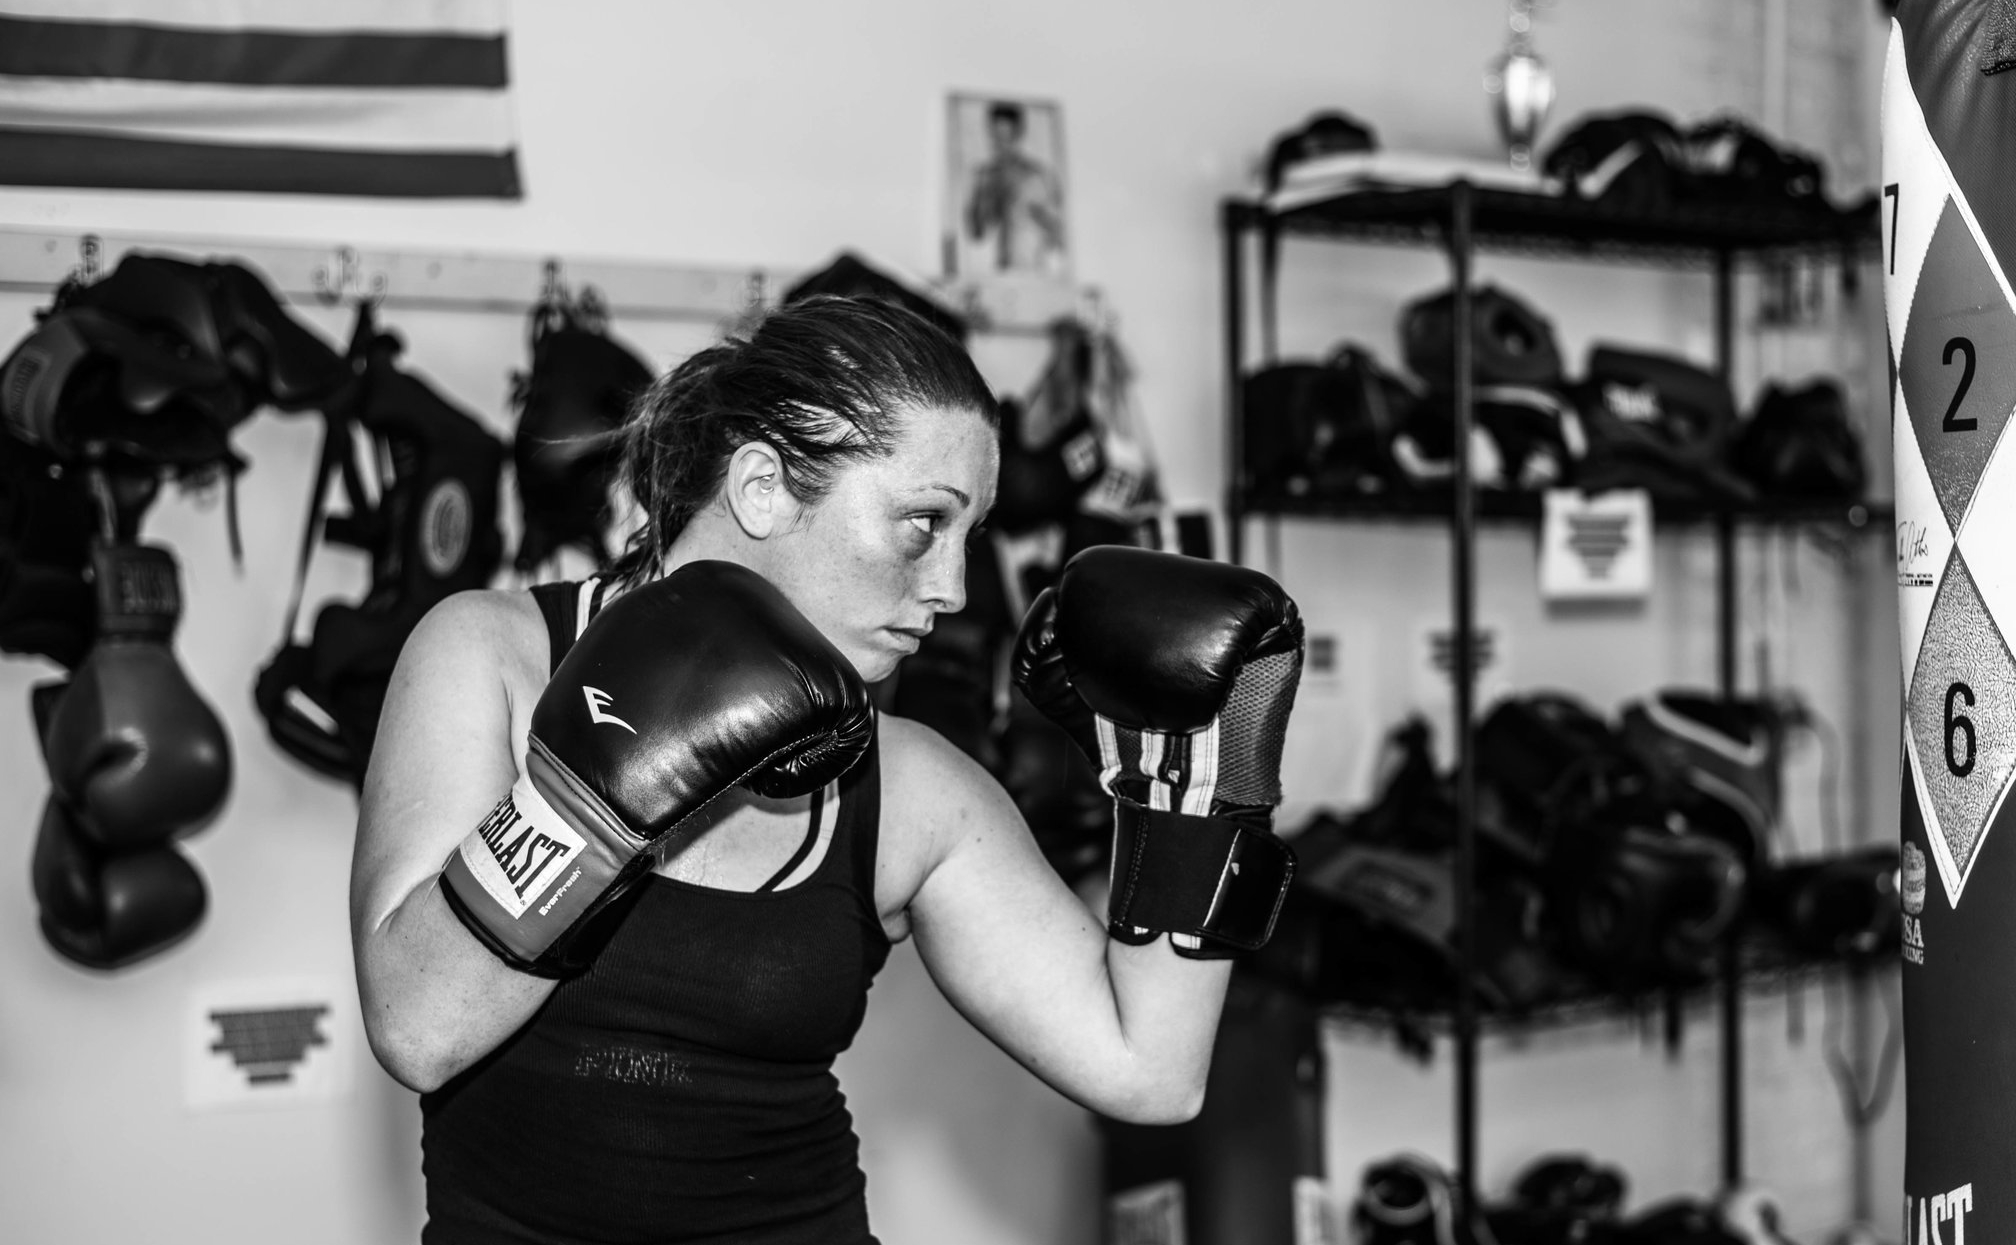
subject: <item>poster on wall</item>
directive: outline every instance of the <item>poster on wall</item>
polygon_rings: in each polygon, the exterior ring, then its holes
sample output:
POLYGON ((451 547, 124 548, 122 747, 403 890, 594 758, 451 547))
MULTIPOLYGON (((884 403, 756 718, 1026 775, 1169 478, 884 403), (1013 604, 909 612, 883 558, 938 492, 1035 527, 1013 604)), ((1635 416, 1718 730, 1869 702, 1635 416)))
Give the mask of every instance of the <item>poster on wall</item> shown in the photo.
POLYGON ((1061 108, 1056 102, 954 92, 948 99, 948 166, 944 244, 946 276, 962 283, 1031 280, 1068 282, 1071 269, 1061 108))

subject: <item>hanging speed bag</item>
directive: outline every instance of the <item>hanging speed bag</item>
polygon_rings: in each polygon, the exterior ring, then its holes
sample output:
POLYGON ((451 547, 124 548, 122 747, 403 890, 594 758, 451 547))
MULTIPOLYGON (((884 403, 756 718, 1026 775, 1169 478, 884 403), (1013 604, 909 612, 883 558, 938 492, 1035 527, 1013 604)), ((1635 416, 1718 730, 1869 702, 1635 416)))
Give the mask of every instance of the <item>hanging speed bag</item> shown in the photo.
POLYGON ((1904 688, 1901 874, 1907 1086, 1905 1234, 1909 1245, 2016 1240, 2016 804, 2008 800, 2016 756, 2016 445, 2005 444, 2016 398, 2016 197, 2016 34, 2002 0, 1904 0, 1892 25, 1883 88, 1881 201, 1886 314, 1891 365, 1898 587, 1904 688))

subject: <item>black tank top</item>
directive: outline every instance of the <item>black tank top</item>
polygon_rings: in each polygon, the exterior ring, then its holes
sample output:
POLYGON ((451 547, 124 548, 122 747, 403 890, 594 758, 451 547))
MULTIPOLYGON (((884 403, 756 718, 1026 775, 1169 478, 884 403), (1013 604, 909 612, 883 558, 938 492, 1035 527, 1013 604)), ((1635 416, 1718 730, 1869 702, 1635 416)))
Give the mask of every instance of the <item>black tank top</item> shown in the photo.
MULTIPOLYGON (((873 901, 879 798, 878 753, 872 745, 862 761, 813 800, 806 841, 791 861, 758 892, 726 892, 652 874, 588 971, 559 985, 524 1028, 440 1090, 421 1095, 428 1245, 509 1242, 733 1242, 742 1245, 871 1245, 856 1135, 831 1065, 863 1021, 867 990, 890 950, 873 901)), ((533 588, 551 634, 556 667, 601 596, 592 580, 533 588)))

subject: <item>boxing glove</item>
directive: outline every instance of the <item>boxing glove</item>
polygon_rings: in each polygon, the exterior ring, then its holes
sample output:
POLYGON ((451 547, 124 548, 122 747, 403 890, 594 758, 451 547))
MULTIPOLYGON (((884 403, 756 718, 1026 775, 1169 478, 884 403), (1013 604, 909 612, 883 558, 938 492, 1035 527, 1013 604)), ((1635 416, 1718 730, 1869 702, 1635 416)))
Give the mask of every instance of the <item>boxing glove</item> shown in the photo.
POLYGON ((511 790, 446 860, 442 890, 452 909, 479 940, 516 969, 557 977, 583 966, 593 941, 578 939, 586 922, 623 895, 658 863, 656 850, 679 837, 695 813, 735 786, 775 799, 810 793, 844 774, 868 749, 875 727, 866 688, 847 659, 766 580, 739 565, 702 560, 621 595, 596 615, 560 664, 533 711, 519 775, 511 790))
POLYGON ((204 884, 193 864, 172 844, 109 852, 88 840, 59 800, 52 798, 45 805, 31 863, 31 879, 44 937, 57 952, 76 963, 94 969, 115 969, 156 953, 192 932, 208 907, 204 884))
POLYGON ((46 741, 46 758, 57 795, 75 815, 79 830, 102 848, 123 850, 162 843, 201 824, 222 805, 231 780, 231 753, 223 725, 186 676, 169 645, 181 612, 176 562, 166 548, 134 544, 104 544, 92 550, 97 605, 97 638, 52 714, 46 741))
POLYGON ((1271 933, 1293 871, 1293 853, 1271 833, 1285 732, 1301 668, 1304 632, 1295 604, 1272 579, 1246 568, 1129 547, 1101 545, 1076 555, 1031 607, 1017 640, 1013 674, 1030 701, 1064 728, 1095 765, 1115 808, 1108 933, 1138 945, 1166 932, 1179 952, 1194 958, 1220 958, 1262 946, 1271 933))

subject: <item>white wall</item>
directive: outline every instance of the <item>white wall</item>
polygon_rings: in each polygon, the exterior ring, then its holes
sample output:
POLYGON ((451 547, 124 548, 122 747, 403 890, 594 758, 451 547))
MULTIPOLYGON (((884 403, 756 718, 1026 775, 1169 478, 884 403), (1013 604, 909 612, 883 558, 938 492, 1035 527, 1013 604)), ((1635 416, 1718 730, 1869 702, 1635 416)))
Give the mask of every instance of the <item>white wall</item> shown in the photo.
MULTIPOLYGON (((0 225, 728 263, 811 265, 850 245, 929 271, 937 253, 944 94, 953 88, 1052 97, 1064 104, 1079 276, 1104 287, 1142 372, 1139 394, 1178 502, 1211 505, 1223 487, 1217 198, 1240 188, 1271 134, 1321 106, 1342 106, 1373 123, 1389 146, 1489 156, 1493 143, 1479 80, 1504 31, 1498 0, 1126 4, 1107 0, 990 6, 881 0, 851 6, 522 2, 513 7, 512 66, 528 198, 508 205, 0 190, 0 225)), ((20 659, 1 664, 0 781, 11 813, 0 840, 15 861, 0 943, 0 1224, 9 1240, 359 1242, 410 1240, 418 1222, 417 1117, 410 1098, 359 1058, 351 1091, 330 1103, 252 1112, 190 1111, 181 1104, 182 1025, 191 994, 217 983, 304 973, 349 986, 342 900, 353 811, 348 795, 282 759, 249 709, 251 677, 277 637, 313 442, 310 426, 265 414, 244 429, 247 560, 241 572, 226 557, 219 505, 168 497, 148 528, 181 552, 191 600, 179 652, 233 731, 240 771, 226 814, 190 847, 212 883, 213 913, 183 947, 111 978, 72 970, 40 944, 24 868, 45 781, 29 741, 25 691, 47 669, 20 659)), ((885 1241, 1089 1242, 1095 1238, 1097 1148, 1083 1117, 972 1034, 937 997, 906 948, 875 987, 868 1025, 841 1070, 860 1123, 877 1227, 885 1241)), ((1873 181, 1874 7, 1816 0, 1612 1, 1544 6, 1536 40, 1562 85, 1556 116, 1646 102, 1688 117, 1734 106, 1833 156, 1841 179, 1873 181)), ((1710 1030, 1696 1022, 1677 1061, 1607 1029, 1493 1049, 1485 1069, 1485 1187, 1543 1148, 1580 1148, 1627 1163, 1639 1191, 1707 1190, 1714 1168, 1710 1030), (1662 1121, 1626 1137, 1618 1119, 1662 1121)), ((1288 793, 1297 811, 1362 796, 1377 731, 1421 697, 1410 637, 1446 610, 1443 543, 1429 530, 1288 526, 1277 571, 1346 654, 1341 690, 1307 697, 1297 717, 1288 793)), ((1664 681, 1712 679, 1703 543, 1669 541, 1654 602, 1638 615, 1559 618, 1533 599, 1530 540, 1509 530, 1486 539, 1481 611, 1507 631, 1513 686, 1570 685, 1604 706, 1664 681)), ((1889 833, 1895 643, 1879 555, 1863 549, 1861 582, 1807 551, 1766 576, 1760 546, 1746 552, 1748 593, 1786 602, 1747 632, 1746 683, 1769 650, 1774 680, 1796 673, 1837 721, 1862 721, 1858 834, 1889 833)), ((1787 1193, 1794 1231, 1813 1234, 1847 1214, 1848 1145, 1812 1045, 1783 1041, 1784 1003, 1754 1010, 1751 1144, 1757 1170, 1787 1193)), ((1659 344, 1705 357, 1707 296, 1702 278, 1490 260, 1482 273, 1532 296, 1556 318, 1572 362, 1596 336, 1659 344)), ((1447 1062, 1410 1074, 1375 1043, 1338 1030, 1331 1035, 1330 1172, 1346 1195, 1362 1161, 1405 1145, 1449 1156, 1447 1062)), ((1285 345, 1309 352, 1354 335, 1391 356, 1394 313, 1445 274, 1427 253, 1295 246, 1286 283, 1285 345)), ((499 316, 401 315, 416 363, 502 429, 503 371, 517 361, 519 326, 499 316)), ((1867 368, 1827 335, 1744 333, 1740 377, 1746 393, 1766 369, 1867 368)), ((355 595, 363 562, 335 553, 318 567, 313 594, 355 595)), ((698 344, 693 330, 622 326, 662 363, 698 344)), ((1901 1113, 1886 1117, 1876 1207, 1890 1213, 1901 1113)), ((984 362, 1004 385, 1027 373, 1027 352, 989 346, 984 362)), ((25 327, 30 298, 0 299, 0 326, 25 327)), ((1798 797, 1796 832, 1815 835, 1817 798, 1798 797)), ((1793 789, 1814 791, 1817 756, 1796 762, 1793 789)), ((1871 325, 1872 282, 1842 321, 1871 325)))

